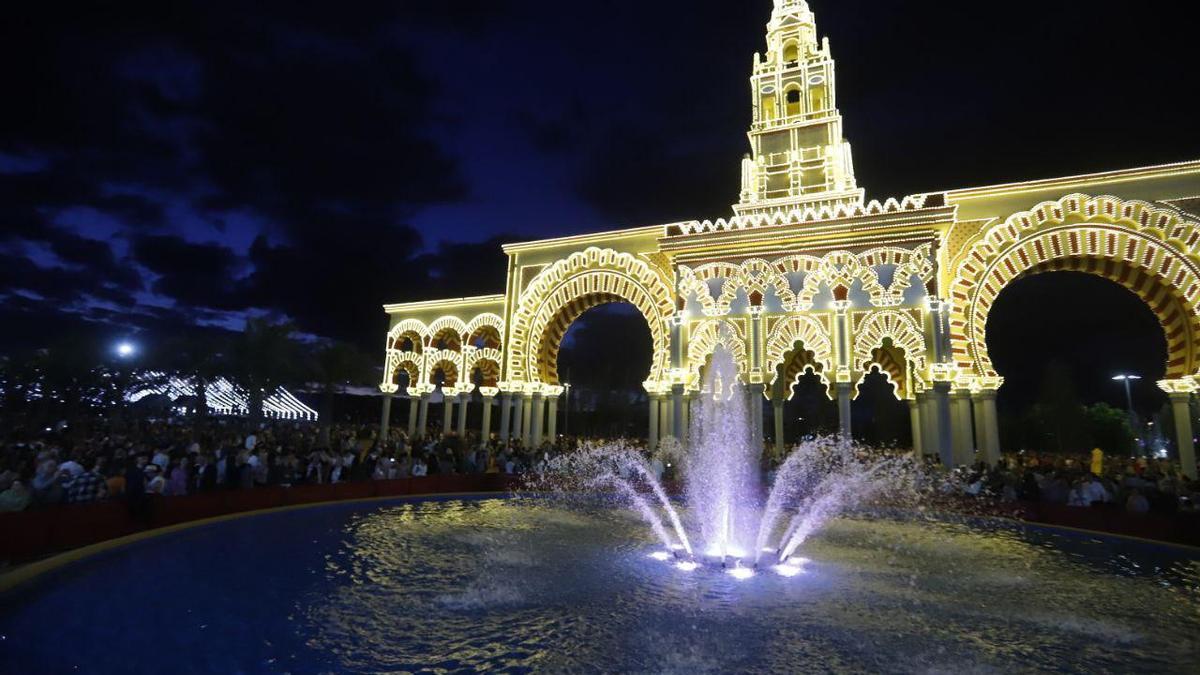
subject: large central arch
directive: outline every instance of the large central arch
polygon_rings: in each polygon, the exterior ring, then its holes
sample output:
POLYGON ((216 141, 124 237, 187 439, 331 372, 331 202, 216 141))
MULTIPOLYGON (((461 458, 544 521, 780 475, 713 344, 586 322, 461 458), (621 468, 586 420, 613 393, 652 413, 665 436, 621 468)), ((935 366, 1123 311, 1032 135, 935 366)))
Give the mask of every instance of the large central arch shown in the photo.
POLYGON ((649 326, 653 342, 653 352, 649 380, 659 382, 666 381, 670 363, 669 348, 669 321, 676 310, 672 290, 658 273, 646 263, 627 253, 592 247, 561 260, 539 274, 521 295, 513 318, 507 353, 508 381, 516 383, 558 384, 557 353, 566 329, 580 314, 597 305, 618 301, 630 302, 644 316, 649 326))
POLYGON ((1114 281, 1133 291, 1147 303, 1163 326, 1168 342, 1167 380, 1197 375, 1199 365, 1196 342, 1200 335, 1200 227, 1176 211, 1142 202, 1073 194, 1054 202, 1044 202, 1031 211, 1018 213, 986 232, 963 258, 951 286, 951 345, 960 377, 999 381, 987 351, 986 320, 997 296, 1007 284, 1020 277, 1058 270, 1088 272, 1114 281))

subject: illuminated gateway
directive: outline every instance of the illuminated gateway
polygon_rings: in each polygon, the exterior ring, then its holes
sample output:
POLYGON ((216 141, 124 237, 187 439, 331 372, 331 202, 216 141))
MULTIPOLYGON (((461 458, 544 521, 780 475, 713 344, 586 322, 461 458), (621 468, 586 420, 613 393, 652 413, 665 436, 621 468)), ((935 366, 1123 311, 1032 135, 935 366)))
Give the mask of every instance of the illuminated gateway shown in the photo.
MULTIPOLYGON (((1084 271, 1120 283, 1144 299, 1162 323, 1169 347, 1165 378, 1159 384, 1173 403, 1176 439, 1185 471, 1195 471, 1188 403, 1200 380, 1200 161, 869 201, 855 181, 850 144, 843 138, 829 40, 818 40, 813 14, 804 0, 774 0, 765 55, 755 55, 751 79, 753 115, 739 198, 731 218, 673 223, 508 245, 508 281, 500 295, 384 306, 391 319, 386 344, 383 427, 387 428, 392 397, 403 384, 410 399, 408 431, 426 427, 429 397, 441 388, 444 429, 465 432, 467 403, 476 388, 483 401, 483 430, 536 445, 556 433, 557 402, 562 392, 556 362, 560 342, 572 321, 592 306, 615 301, 629 302, 645 316, 654 342, 648 379, 650 441, 686 434, 690 403, 699 393, 702 369, 720 346, 734 354, 745 394, 760 410, 769 401, 774 407, 774 439, 782 444, 782 406, 799 375, 815 373, 838 404, 843 434, 850 434, 850 402, 866 372, 883 372, 910 409, 915 449, 952 466, 1000 457, 995 398, 1002 381, 989 359, 985 328, 993 302, 1006 285, 1021 277, 1057 270, 1084 271)), ((763 414, 753 415, 754 434, 763 437, 763 414)))

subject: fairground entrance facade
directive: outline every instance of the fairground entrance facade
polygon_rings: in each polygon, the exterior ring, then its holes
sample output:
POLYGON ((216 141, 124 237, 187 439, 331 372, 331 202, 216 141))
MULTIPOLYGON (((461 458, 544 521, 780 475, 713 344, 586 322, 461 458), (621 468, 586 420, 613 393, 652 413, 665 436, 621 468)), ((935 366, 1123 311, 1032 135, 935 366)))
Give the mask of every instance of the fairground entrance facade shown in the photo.
MULTIPOLYGON (((1200 215, 1200 161, 1020 183, 936 192, 870 202, 856 183, 850 145, 843 137, 829 39, 819 41, 813 15, 804 0, 777 0, 767 28, 767 52, 753 57, 750 151, 743 160, 740 196, 727 218, 664 224, 504 246, 509 275, 505 292, 491 296, 384 306, 392 321, 386 340, 384 428, 395 393, 413 398, 407 430, 425 429, 430 395, 444 395, 443 428, 465 433, 467 401, 483 399, 482 431, 536 445, 556 434, 557 405, 563 390, 556 367, 560 343, 572 321, 596 305, 622 300, 636 307, 650 327, 654 355, 647 377, 650 443, 687 434, 690 402, 701 393, 702 374, 716 348, 729 350, 737 364, 744 393, 760 413, 773 404, 775 444, 784 444, 781 410, 799 376, 816 375, 839 406, 841 433, 850 434, 850 403, 867 373, 882 373, 909 407, 915 450, 953 466, 1001 456, 995 398, 1003 379, 989 360, 986 332, 989 310, 1006 285, 1028 275, 1064 270, 1094 274, 1119 283, 1143 299, 1161 322, 1168 345, 1166 376, 1159 384, 1173 403, 1176 442, 1185 472, 1196 472, 1188 402, 1200 384, 1200 215)), ((754 434, 763 439, 764 414, 753 415, 754 434)))

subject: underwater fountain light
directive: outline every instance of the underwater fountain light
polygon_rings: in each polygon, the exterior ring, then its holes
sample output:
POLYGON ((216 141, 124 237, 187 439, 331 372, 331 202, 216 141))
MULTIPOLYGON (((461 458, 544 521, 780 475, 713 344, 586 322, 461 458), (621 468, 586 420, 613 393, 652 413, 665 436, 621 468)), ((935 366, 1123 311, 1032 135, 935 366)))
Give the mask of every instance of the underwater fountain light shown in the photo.
POLYGON ((752 568, 744 567, 740 566, 740 560, 738 565, 728 570, 728 573, 736 579, 740 580, 744 580, 754 576, 755 572, 752 568))
POLYGON ((784 577, 792 577, 804 572, 802 567, 788 563, 781 563, 773 567, 774 571, 784 577))
MULTIPOLYGON (((688 572, 701 568, 724 571, 742 581, 769 569, 788 577, 803 573, 806 559, 794 557, 805 543, 831 519, 895 485, 906 485, 905 477, 921 468, 909 457, 873 456, 840 439, 812 439, 796 447, 783 461, 770 485, 764 486, 757 470, 762 447, 752 441, 751 416, 745 395, 721 396, 709 401, 707 395, 693 408, 685 458, 680 461, 688 511, 682 512, 668 494, 640 449, 622 445, 596 445, 555 459, 539 478, 555 490, 587 490, 613 497, 633 509, 651 529, 659 545, 644 554, 688 572), (766 502, 759 499, 766 486, 766 502)), ((737 383, 737 367, 728 351, 716 350, 703 390, 723 392, 724 383, 737 383)))

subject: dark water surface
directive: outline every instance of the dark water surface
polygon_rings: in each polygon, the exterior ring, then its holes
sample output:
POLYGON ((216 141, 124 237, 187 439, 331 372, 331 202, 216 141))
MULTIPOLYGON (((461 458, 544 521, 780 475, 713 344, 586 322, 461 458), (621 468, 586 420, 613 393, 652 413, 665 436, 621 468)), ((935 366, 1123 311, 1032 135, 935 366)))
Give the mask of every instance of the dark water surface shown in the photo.
POLYGON ((640 522, 620 510, 568 509, 546 500, 454 499, 334 505, 245 518, 158 537, 85 560, 0 599, 0 673, 96 673, 553 672, 789 673, 847 671, 906 672, 1200 672, 1200 560, 1193 551, 1014 526, 838 519, 804 545, 805 571, 790 578, 765 570, 743 581, 714 568, 686 572, 650 556, 658 549, 640 522))

